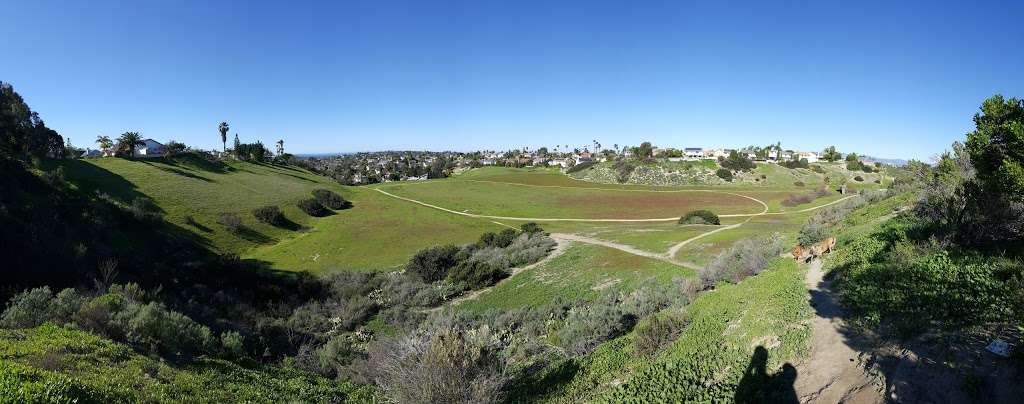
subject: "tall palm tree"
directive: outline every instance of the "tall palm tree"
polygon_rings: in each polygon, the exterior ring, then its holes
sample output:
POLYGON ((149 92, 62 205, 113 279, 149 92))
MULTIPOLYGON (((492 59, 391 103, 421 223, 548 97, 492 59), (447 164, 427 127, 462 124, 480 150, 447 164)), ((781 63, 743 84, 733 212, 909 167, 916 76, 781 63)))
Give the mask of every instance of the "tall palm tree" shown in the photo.
POLYGON ((226 137, 227 133, 229 130, 229 124, 226 122, 221 122, 219 125, 218 129, 220 133, 222 140, 222 151, 226 152, 226 137))
POLYGON ((114 143, 109 136, 103 135, 98 135, 95 142, 97 143, 102 151, 106 151, 112 147, 114 143))
POLYGON ((135 156, 135 150, 137 146, 141 146, 145 144, 142 140, 141 135, 137 132, 125 132, 120 136, 118 140, 118 144, 122 147, 126 147, 130 150, 130 155, 133 159, 135 156))
POLYGON ((282 140, 278 140, 276 143, 277 147, 277 155, 280 156, 284 154, 284 143, 283 138, 282 140))

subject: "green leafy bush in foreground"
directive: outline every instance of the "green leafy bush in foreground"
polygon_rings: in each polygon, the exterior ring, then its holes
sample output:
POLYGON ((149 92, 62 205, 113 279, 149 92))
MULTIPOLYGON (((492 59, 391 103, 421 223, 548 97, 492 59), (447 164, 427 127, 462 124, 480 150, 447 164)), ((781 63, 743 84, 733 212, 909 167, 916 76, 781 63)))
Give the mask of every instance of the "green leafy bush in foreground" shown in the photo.
POLYGON ((136 354, 129 347, 85 332, 49 324, 37 328, 17 330, 0 329, 0 403, 36 403, 67 402, 90 403, 123 402, 189 402, 212 403, 235 402, 368 402, 372 393, 366 388, 358 388, 348 383, 340 383, 294 370, 257 365, 241 366, 227 361, 202 359, 185 366, 177 367, 136 354))

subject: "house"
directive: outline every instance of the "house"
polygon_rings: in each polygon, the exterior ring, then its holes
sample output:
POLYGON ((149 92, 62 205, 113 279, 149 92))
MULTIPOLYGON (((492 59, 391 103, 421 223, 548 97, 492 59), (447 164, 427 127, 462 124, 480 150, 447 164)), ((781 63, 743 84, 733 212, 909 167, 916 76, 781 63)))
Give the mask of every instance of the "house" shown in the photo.
MULTIPOLYGON (((152 139, 148 139, 141 140, 142 144, 135 147, 134 157, 141 158, 145 158, 160 157, 164 155, 164 145, 152 139)), ((114 145, 114 147, 103 152, 103 156, 106 157, 113 156, 124 150, 124 146, 121 144, 114 145)), ((125 152, 123 153, 127 154, 129 153, 125 152)))
POLYGON ((688 159, 700 159, 704 158, 704 152, 702 148, 684 148, 684 156, 688 159))
POLYGON ((585 162, 592 162, 593 160, 591 153, 587 152, 584 152, 579 154, 576 158, 576 164, 579 164, 585 162))
POLYGON ((486 158, 481 160, 480 159, 480 163, 485 166, 492 166, 496 164, 496 163, 495 159, 491 158, 486 158))
POLYGON ((103 152, 99 150, 91 149, 86 149, 86 151, 82 153, 80 157, 82 158, 86 158, 97 157, 103 156, 103 152))
POLYGON ((777 161, 779 158, 779 153, 778 151, 773 149, 774 150, 769 150, 767 153, 767 160, 770 161, 777 161))
POLYGON ((802 160, 807 160, 808 163, 815 163, 819 161, 818 153, 814 152, 800 152, 798 153, 797 154, 798 158, 802 160))
POLYGON ((724 158, 728 157, 731 151, 732 150, 724 149, 714 149, 707 152, 708 157, 716 159, 720 157, 724 158))

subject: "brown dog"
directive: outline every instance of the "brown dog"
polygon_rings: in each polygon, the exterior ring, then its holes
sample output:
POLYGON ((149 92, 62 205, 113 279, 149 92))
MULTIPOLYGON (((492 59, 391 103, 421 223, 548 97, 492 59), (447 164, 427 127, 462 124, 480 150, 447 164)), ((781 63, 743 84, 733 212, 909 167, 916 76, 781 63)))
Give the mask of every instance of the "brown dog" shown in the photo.
POLYGON ((836 239, 833 237, 829 237, 819 242, 806 247, 798 245, 792 250, 792 255, 796 260, 805 262, 815 258, 817 258, 823 254, 832 252, 836 244, 836 239))

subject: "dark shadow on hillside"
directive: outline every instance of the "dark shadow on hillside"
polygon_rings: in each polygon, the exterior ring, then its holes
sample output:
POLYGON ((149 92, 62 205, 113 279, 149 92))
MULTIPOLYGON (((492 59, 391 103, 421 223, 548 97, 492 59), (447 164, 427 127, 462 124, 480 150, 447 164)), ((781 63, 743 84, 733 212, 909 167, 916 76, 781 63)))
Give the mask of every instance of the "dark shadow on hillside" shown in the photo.
POLYGON ((241 238, 256 244, 269 244, 277 242, 277 240, 261 233, 245 225, 241 225, 231 234, 233 234, 241 238))
POLYGON ((799 403, 794 385, 797 378, 797 369, 789 363, 784 364, 781 370, 772 376, 767 373, 768 350, 762 346, 757 346, 747 367, 737 387, 734 398, 737 403, 799 403))
POLYGON ((306 228, 299 224, 285 217, 283 217, 278 223, 274 223, 273 226, 275 227, 292 231, 296 231, 305 230, 306 228))
POLYGON ((136 186, 122 176, 100 167, 87 161, 79 159, 68 159, 57 161, 47 161, 55 167, 59 165, 64 167, 66 180, 75 185, 88 196, 95 196, 96 192, 101 192, 109 195, 121 203, 130 204, 134 199, 147 196, 138 191, 136 186))
POLYGON ((198 171, 203 171, 213 173, 228 173, 236 170, 229 165, 221 161, 212 161, 192 153, 184 154, 162 158, 161 161, 198 171))
POLYGON ((206 182, 214 182, 214 181, 206 177, 199 175, 168 165, 165 163, 155 163, 148 161, 141 161, 144 163, 152 167, 163 171, 182 176, 189 178, 194 179, 200 180, 206 182))

